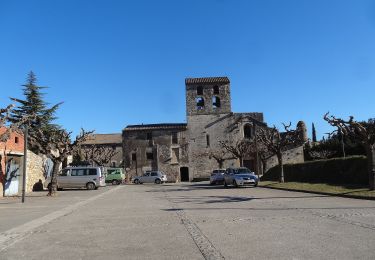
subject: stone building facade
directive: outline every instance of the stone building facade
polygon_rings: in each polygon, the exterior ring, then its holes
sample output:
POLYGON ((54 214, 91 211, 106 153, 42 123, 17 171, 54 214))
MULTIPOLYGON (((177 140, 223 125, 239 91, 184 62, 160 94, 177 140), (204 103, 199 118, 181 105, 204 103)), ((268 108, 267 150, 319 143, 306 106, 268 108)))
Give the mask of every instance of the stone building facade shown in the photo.
MULTIPOLYGON (((220 154, 226 159, 220 164, 215 158, 215 154, 223 153, 222 142, 234 144, 244 139, 252 139, 257 126, 267 127, 263 117, 263 113, 258 112, 244 113, 233 113, 231 107, 231 95, 230 82, 227 77, 211 77, 207 78, 185 78, 186 102, 186 111, 187 123, 127 126, 123 131, 124 166, 130 171, 130 175, 139 175, 148 170, 160 170, 166 172, 169 180, 191 181, 195 179, 205 179, 209 177, 213 169, 232 167, 240 167, 240 161, 229 154, 220 154), (179 140, 174 143, 176 132, 179 140)), ((243 158, 243 165, 256 172, 260 172, 262 164, 255 152, 243 158)), ((303 154, 291 152, 284 161, 303 162, 303 154)))
POLYGON ((189 163, 188 156, 186 132, 186 124, 182 123, 175 124, 160 124, 138 125, 131 125, 126 127, 123 131, 123 139, 124 161, 129 175, 134 177, 135 176, 140 175, 149 170, 159 170, 165 173, 170 181, 178 181, 182 179, 185 180, 189 180, 188 169, 189 163))

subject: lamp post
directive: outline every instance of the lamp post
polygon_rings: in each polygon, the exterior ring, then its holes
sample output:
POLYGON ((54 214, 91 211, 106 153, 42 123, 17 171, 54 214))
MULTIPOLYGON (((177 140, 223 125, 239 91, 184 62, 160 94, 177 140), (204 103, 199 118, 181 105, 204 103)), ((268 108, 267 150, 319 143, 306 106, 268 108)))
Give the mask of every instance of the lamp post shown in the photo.
POLYGON ((24 151, 23 166, 23 170, 22 187, 22 203, 24 203, 25 199, 26 180, 27 164, 27 152, 28 134, 28 128, 27 124, 26 124, 24 132, 24 151))

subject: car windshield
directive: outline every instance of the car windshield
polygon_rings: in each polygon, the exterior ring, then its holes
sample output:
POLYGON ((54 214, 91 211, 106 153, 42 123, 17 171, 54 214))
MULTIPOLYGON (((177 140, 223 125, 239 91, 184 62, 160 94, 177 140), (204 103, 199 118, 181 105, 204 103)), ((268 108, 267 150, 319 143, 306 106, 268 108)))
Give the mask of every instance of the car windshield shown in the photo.
POLYGON ((251 172, 249 169, 245 168, 240 168, 236 170, 235 173, 236 174, 252 173, 251 172))

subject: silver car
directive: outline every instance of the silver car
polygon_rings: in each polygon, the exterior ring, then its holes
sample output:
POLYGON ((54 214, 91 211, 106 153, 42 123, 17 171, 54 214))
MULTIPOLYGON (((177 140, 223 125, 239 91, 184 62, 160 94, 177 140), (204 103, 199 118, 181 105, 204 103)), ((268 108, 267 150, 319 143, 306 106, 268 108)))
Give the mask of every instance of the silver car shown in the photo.
POLYGON ((159 171, 147 171, 143 176, 139 176, 135 177, 133 182, 136 184, 149 183, 154 183, 159 184, 163 183, 167 181, 167 177, 163 172, 159 171))
POLYGON ((227 169, 225 174, 224 175, 224 187, 227 187, 228 185, 232 185, 235 187, 249 185, 257 186, 259 181, 257 176, 247 168, 243 167, 239 167, 241 168, 231 168, 227 169))
POLYGON ((221 184, 223 183, 224 179, 224 173, 227 171, 224 169, 216 169, 218 170, 213 170, 212 174, 211 172, 210 181, 210 185, 221 184))
MULTIPOLYGON (((67 167, 62 170, 57 177, 57 185, 58 189, 69 188, 85 188, 89 190, 97 189, 100 187, 106 186, 105 182, 105 178, 104 169, 101 167, 67 167)), ((49 176, 45 182, 45 187, 49 188, 51 184, 51 177, 49 176)))

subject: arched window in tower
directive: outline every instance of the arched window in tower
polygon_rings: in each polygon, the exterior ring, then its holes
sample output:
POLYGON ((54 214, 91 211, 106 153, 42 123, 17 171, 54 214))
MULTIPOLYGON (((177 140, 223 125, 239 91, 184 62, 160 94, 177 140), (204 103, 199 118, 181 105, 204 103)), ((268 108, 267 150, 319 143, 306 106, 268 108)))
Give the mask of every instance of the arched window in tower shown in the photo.
POLYGON ((203 95, 203 87, 202 86, 198 86, 197 89, 197 95, 203 95))
POLYGON ((213 93, 215 94, 219 94, 219 88, 216 84, 213 88, 213 93))
POLYGON ((252 137, 252 126, 249 124, 247 124, 245 125, 243 131, 244 129, 244 138, 249 139, 252 137))
POLYGON ((221 107, 221 102, 219 97, 215 96, 212 98, 212 105, 214 109, 217 108, 221 107))
POLYGON ((201 97, 197 97, 196 100, 196 106, 197 110, 201 110, 204 109, 204 99, 201 97))

